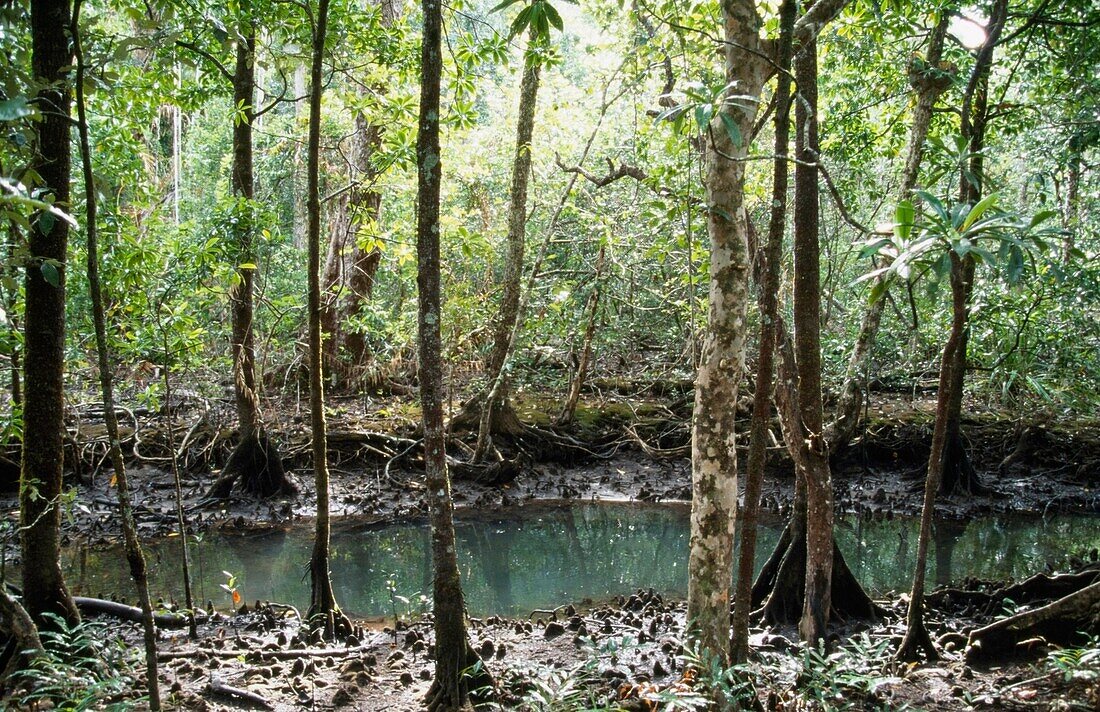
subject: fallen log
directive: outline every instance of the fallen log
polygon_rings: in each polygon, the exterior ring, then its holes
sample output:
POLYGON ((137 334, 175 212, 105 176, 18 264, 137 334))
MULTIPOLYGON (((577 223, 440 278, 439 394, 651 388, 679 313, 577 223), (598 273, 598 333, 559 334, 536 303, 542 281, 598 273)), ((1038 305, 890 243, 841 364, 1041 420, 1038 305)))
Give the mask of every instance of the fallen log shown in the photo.
MULTIPOLYGON (((140 608, 108 600, 84 597, 74 597, 75 603, 82 614, 99 615, 105 615, 131 622, 140 623, 144 615, 140 608)), ((188 616, 178 613, 159 612, 154 614, 154 621, 158 627, 166 629, 180 629, 188 626, 188 616)))
POLYGON ((1023 612, 1000 620, 971 632, 965 654, 968 663, 978 662, 1010 657, 1016 653, 1020 644, 1037 638, 1061 645, 1073 645, 1082 642, 1084 635, 1095 635, 1100 633, 1100 582, 1096 582, 1078 591, 1042 607, 1023 612))

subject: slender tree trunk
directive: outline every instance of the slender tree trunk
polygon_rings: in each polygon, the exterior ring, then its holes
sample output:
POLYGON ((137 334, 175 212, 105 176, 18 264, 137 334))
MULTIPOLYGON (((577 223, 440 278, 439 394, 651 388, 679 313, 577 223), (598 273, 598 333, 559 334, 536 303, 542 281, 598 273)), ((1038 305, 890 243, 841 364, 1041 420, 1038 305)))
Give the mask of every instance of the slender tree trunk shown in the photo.
POLYGON ((195 613, 195 607, 191 569, 190 548, 188 542, 182 485, 174 428, 174 421, 171 410, 172 396, 170 360, 170 350, 167 330, 162 328, 161 332, 163 352, 165 356, 165 362, 162 372, 165 402, 168 406, 166 412, 168 417, 167 432, 168 444, 171 455, 171 462, 175 502, 177 531, 179 539, 181 562, 181 571, 184 588, 184 596, 188 619, 189 637, 195 640, 198 636, 195 613))
MULTIPOLYGON (((920 167, 935 105, 939 97, 952 83, 952 74, 941 63, 942 51, 952 13, 943 11, 931 35, 927 52, 923 60, 912 59, 909 69, 909 80, 917 95, 912 116, 905 163, 898 194, 898 200, 908 199, 917 185, 920 167)), ((887 300, 882 297, 870 303, 864 313, 835 410, 834 421, 826 438, 834 455, 846 448, 855 434, 867 389, 867 377, 880 323, 887 300)), ((873 281, 872 289, 881 289, 886 277, 882 274, 873 281)))
POLYGON ((914 661, 918 659, 922 650, 930 661, 938 659, 938 655, 925 626, 923 614, 927 558, 933 522, 935 501, 943 473, 949 404, 948 394, 952 380, 951 370, 956 362, 955 353, 965 345, 966 313, 966 288, 962 282, 964 271, 961 259, 952 251, 951 256, 952 265, 950 277, 952 290, 953 312, 952 327, 942 353, 939 380, 939 393, 926 482, 916 557, 916 565, 907 614, 906 632, 898 652, 899 660, 914 661))
MULTIPOLYGON (((964 94, 961 112, 961 135, 968 141, 969 157, 966 165, 961 171, 959 185, 959 201, 973 206, 981 199, 983 190, 985 136, 989 117, 988 102, 988 86, 996 45, 1007 18, 1009 0, 997 0, 992 10, 986 41, 979 50, 967 89, 964 94)), ((951 380, 949 385, 944 460, 940 488, 943 493, 957 492, 978 493, 985 490, 970 461, 961 433, 961 410, 964 391, 969 330, 968 322, 975 267, 974 257, 967 255, 958 267, 961 271, 959 277, 966 309, 963 317, 968 324, 964 326, 959 347, 954 353, 950 370, 951 380)))
MULTIPOLYGON (((907 618, 906 632, 896 656, 902 661, 918 660, 922 650, 930 661, 939 657, 925 626, 923 615, 927 559, 937 493, 941 490, 950 465, 956 478, 963 462, 947 457, 952 449, 952 441, 960 439, 959 427, 965 370, 969 307, 973 284, 975 263, 971 254, 961 257, 952 250, 950 278, 952 297, 952 326, 941 357, 936 413, 929 459, 916 560, 907 618)), ((987 121, 987 89, 994 51, 1007 18, 1008 0, 996 0, 992 10, 985 43, 978 51, 974 67, 963 98, 961 132, 968 141, 972 159, 960 176, 960 201, 972 205, 980 199, 981 153, 987 121)), ((967 458, 959 440, 954 458, 967 458)))
MULTIPOLYGON (((17 306, 19 298, 18 289, 12 285, 12 289, 4 288, 3 293, 4 308, 7 313, 7 326, 11 346, 10 363, 10 393, 11 403, 16 406, 22 405, 23 401, 21 348, 18 342, 19 322, 17 315, 17 306)), ((11 284, 15 285, 18 274, 17 262, 15 258, 15 251, 18 245, 22 243, 22 233, 14 221, 9 221, 9 243, 4 271, 11 284)))
MULTIPOLYGON (((353 369, 363 366, 369 358, 366 335, 360 330, 351 328, 349 322, 359 314, 364 302, 371 298, 376 273, 383 255, 377 247, 360 247, 358 236, 361 226, 374 226, 380 218, 382 196, 375 185, 381 173, 373 164, 373 157, 380 150, 383 128, 371 122, 361 113, 356 116, 349 176, 353 186, 342 197, 336 210, 337 219, 333 221, 322 283, 325 299, 322 311, 322 327, 326 340, 324 344, 327 365, 331 369, 339 364, 339 353, 345 352, 353 369)), ((398 9, 392 0, 378 0, 382 27, 389 27, 395 19, 398 9)), ((375 86, 372 91, 385 92, 385 86, 375 86)))
POLYGON ((596 329, 598 311, 605 259, 605 248, 602 244, 597 256, 593 287, 588 300, 586 326, 580 355, 575 373, 570 385, 570 390, 562 410, 557 419, 559 425, 572 422, 579 399, 580 393, 587 375, 591 353, 591 349, 596 329))
POLYGON ((143 639, 146 657, 146 675, 150 709, 156 711, 160 709, 156 630, 149 591, 146 562, 134 520, 129 482, 121 449, 106 331, 103 291, 99 276, 97 220, 97 206, 84 91, 85 70, 79 25, 82 0, 76 0, 70 31, 76 63, 76 79, 75 84, 79 145, 82 163, 85 198, 85 229, 87 244, 87 276, 92 308, 98 366, 103 400, 105 425, 110 444, 109 453, 115 474, 121 524, 127 561, 136 589, 142 613, 143 639))
POLYGON ((440 81, 442 70, 441 37, 441 7, 438 0, 422 0, 423 26, 421 61, 421 90, 417 146, 418 185, 417 214, 419 376, 424 427, 424 453, 427 495, 430 508, 434 614, 436 654, 435 675, 426 700, 426 707, 433 712, 468 708, 472 678, 463 673, 480 660, 470 644, 466 626, 464 600, 457 561, 452 499, 445 450, 441 340, 440 249, 439 205, 442 173, 439 137, 440 81))
MULTIPOLYGON (((261 497, 295 494, 298 488, 285 474, 276 442, 267 434, 263 423, 255 374, 254 293, 255 263, 253 225, 250 219, 240 221, 236 230, 238 261, 246 267, 238 267, 235 284, 230 289, 233 370, 239 441, 217 480, 206 495, 215 499, 228 497, 237 481, 243 491, 261 497)), ((244 209, 251 213, 254 191, 252 128, 256 87, 255 77, 256 29, 251 5, 246 0, 240 6, 240 15, 243 19, 237 44, 233 84, 235 115, 233 134, 232 192, 244 209)))
POLYGON ((785 156, 789 149, 791 90, 792 31, 797 14, 797 1, 784 0, 781 10, 781 31, 779 43, 775 120, 775 159, 773 165, 773 189, 767 245, 756 247, 757 268, 762 276, 759 282, 760 333, 743 506, 741 510, 741 537, 733 615, 731 654, 733 664, 745 662, 748 656, 748 631, 757 537, 760 498, 765 467, 768 425, 771 412, 781 253, 785 230, 789 170, 785 156))
POLYGON ((477 443, 473 459, 474 463, 482 461, 490 448, 494 413, 504 407, 508 394, 506 364, 513 348, 519 313, 526 233, 528 185, 531 171, 533 131, 540 77, 540 63, 532 50, 535 34, 532 28, 521 82, 515 152, 513 164, 500 312, 494 328, 493 344, 487 363, 486 373, 488 384, 481 411, 477 443))
POLYGON ((794 276, 793 303, 795 347, 798 374, 798 404, 804 430, 803 437, 808 445, 806 455, 807 517, 806 521, 807 555, 804 608, 800 629, 803 640, 812 644, 823 638, 831 608, 831 584, 833 555, 833 495, 827 445, 824 438, 821 384, 821 354, 820 331, 821 310, 818 171, 816 164, 819 159, 817 116, 817 73, 816 42, 808 42, 794 60, 796 80, 798 84, 796 107, 796 153, 800 159, 795 169, 794 276))
MULTIPOLYGON (((261 428, 255 378, 255 350, 253 325, 254 309, 253 298, 255 269, 250 268, 237 270, 238 281, 230 292, 232 311, 232 353, 234 364, 234 380, 239 434, 243 441, 261 428)), ((236 116, 233 129, 233 160, 230 186, 235 197, 249 201, 254 199, 252 128, 254 117, 255 68, 256 30, 251 17, 247 15, 250 9, 246 0, 240 10, 246 17, 237 46, 233 86, 235 107, 240 113, 236 116)), ((254 264, 252 225, 246 220, 245 225, 237 229, 238 250, 240 263, 254 264)))
POLYGON ((329 0, 318 0, 312 45, 309 126, 307 153, 308 188, 307 203, 308 225, 308 279, 310 394, 312 450, 316 500, 315 538, 310 561, 311 599, 308 617, 314 630, 321 630, 324 638, 328 640, 346 636, 352 628, 336 602, 331 580, 330 563, 330 531, 329 474, 327 460, 327 431, 324 407, 324 386, 321 320, 320 252, 320 152, 321 110, 323 87, 323 65, 328 18, 329 0))
MULTIPOLYGON (((756 103, 723 104, 722 113, 739 132, 741 140, 735 141, 724 121, 717 118, 708 130, 706 196, 711 247, 708 327, 696 380, 692 435, 692 470, 693 492, 689 543, 688 632, 701 654, 726 661, 729 650, 733 540, 738 493, 734 428, 735 406, 744 363, 745 328, 750 262, 747 241, 747 216, 743 205, 745 140, 751 133, 756 113, 756 103)), ((726 81, 741 95, 759 96, 770 69, 760 58, 759 20, 753 2, 728 0, 723 3, 726 81)))
POLYGON ((1063 226, 1065 230, 1065 240, 1062 247, 1061 259, 1063 267, 1068 267, 1071 263, 1076 242, 1076 236, 1081 227, 1080 186, 1081 178, 1082 156, 1080 150, 1075 150, 1071 156, 1068 168, 1065 205, 1063 220, 1063 226))
MULTIPOLYGON (((49 622, 44 613, 56 614, 74 624, 80 617, 63 579, 59 561, 60 500, 63 478, 65 289, 68 223, 47 212, 37 214, 27 240, 30 259, 25 272, 24 362, 26 395, 23 414, 24 432, 20 492, 21 553, 23 562, 35 562, 22 568, 24 604, 38 626, 49 622)), ((34 78, 43 87, 36 96, 42 119, 37 124, 35 171, 41 176, 48 200, 64 210, 70 210, 70 175, 71 107, 69 77, 72 55, 66 30, 70 27, 71 7, 69 0, 36 0, 31 3, 32 66, 34 78)))
POLYGON ((6 649, 14 652, 4 668, 0 672, 0 680, 8 680, 12 672, 29 666, 35 658, 44 653, 44 648, 36 626, 26 609, 9 591, 7 585, 0 585, 0 618, 3 622, 0 626, 9 637, 6 649))

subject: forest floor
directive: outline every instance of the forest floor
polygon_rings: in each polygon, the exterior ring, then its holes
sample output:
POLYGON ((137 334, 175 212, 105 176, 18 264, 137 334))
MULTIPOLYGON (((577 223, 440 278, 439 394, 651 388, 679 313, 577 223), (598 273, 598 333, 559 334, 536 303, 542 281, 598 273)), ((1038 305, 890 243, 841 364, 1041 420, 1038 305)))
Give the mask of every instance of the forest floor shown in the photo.
MULTIPOLYGON (((984 668, 968 666, 958 648, 961 633, 990 620, 998 612, 957 606, 941 596, 928 612, 932 636, 946 643, 941 661, 913 667, 892 665, 888 660, 903 631, 905 594, 879 601, 888 614, 876 624, 850 623, 836 629, 834 655, 815 661, 811 678, 799 677, 802 656, 794 629, 756 629, 753 668, 766 709, 795 710, 815 696, 833 708, 876 709, 1100 709, 1100 660, 1058 667, 1042 657, 984 668)), ((221 684, 252 691, 277 709, 420 710, 432 671, 430 619, 409 623, 396 633, 379 622, 364 623, 360 641, 349 646, 310 645, 295 616, 263 606, 242 615, 217 616, 202 625, 197 642, 176 631, 162 631, 162 681, 179 710, 245 709, 255 706, 213 690, 221 684)), ((623 701, 627 709, 656 709, 631 699, 658 691, 682 695, 684 603, 649 594, 624 592, 617 600, 540 612, 518 620, 472 620, 471 636, 504 692, 500 700, 504 709, 522 709, 521 696, 572 689, 623 701)), ((686 401, 670 406, 653 398, 606 397, 584 405, 568 435, 587 444, 582 448, 546 448, 515 442, 521 465, 514 479, 501 486, 455 481, 456 506, 487 512, 540 500, 684 500, 690 497, 686 401)), ((967 518, 986 513, 1100 513, 1100 427, 1095 423, 1016 417, 971 405, 964 425, 971 454, 987 492, 941 497, 936 510, 941 517, 967 518)), ((363 523, 397 522, 427 516, 415 458, 402 451, 417 437, 408 398, 336 401, 330 418, 333 515, 363 523)), ((878 397, 869 411, 868 431, 834 468, 838 511, 886 516, 919 514, 921 478, 930 435, 933 401, 878 397)), ((306 418, 284 406, 277 431, 300 493, 259 503, 235 496, 230 502, 210 503, 203 497, 214 476, 201 459, 223 457, 229 437, 209 406, 176 408, 176 439, 187 465, 182 480, 191 530, 283 528, 314 516, 306 418)), ((137 413, 133 444, 139 457, 131 476, 140 533, 147 537, 167 536, 175 527, 172 477, 167 470, 164 418, 137 413)), ((63 526, 64 539, 107 543, 118 538, 112 479, 88 474, 99 458, 96 417, 85 416, 73 429, 72 452, 82 455, 84 475, 63 526)), ((793 481, 779 443, 772 449, 762 505, 782 516, 789 508, 793 481)), ((516 409, 525 421, 546 423, 544 402, 519 400, 516 409)), ((125 625, 112 630, 138 647, 137 628, 125 625)), ((0 500, 10 518, 17 507, 13 494, 0 500)), ((10 537, 4 554, 10 562, 17 552, 10 537)))

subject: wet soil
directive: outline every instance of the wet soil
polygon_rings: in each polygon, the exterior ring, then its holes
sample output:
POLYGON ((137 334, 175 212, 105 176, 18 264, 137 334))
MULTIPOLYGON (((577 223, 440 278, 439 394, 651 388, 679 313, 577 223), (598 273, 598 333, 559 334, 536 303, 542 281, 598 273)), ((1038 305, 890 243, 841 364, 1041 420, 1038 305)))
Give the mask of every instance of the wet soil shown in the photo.
MULTIPOLYGON (((211 680, 256 692, 278 709, 419 710, 432 673, 430 619, 400 622, 396 632, 379 622, 363 621, 361 641, 337 647, 307 641, 295 612, 262 606, 245 614, 215 618, 201 626, 198 642, 172 630, 161 632, 162 681, 178 709, 245 709, 247 704, 210 691, 211 680)), ((538 686, 554 687, 554 676, 584 677, 582 688, 609 700, 645 696, 656 686, 666 692, 683 689, 682 603, 646 593, 606 604, 532 613, 529 620, 474 619, 470 635, 503 688, 502 707, 522 709, 522 696, 538 686)), ((540 499, 677 501, 690 499, 690 464, 686 456, 687 428, 684 406, 613 398, 584 409, 570 436, 587 443, 585 451, 537 461, 521 442, 504 454, 517 456, 520 468, 514 480, 500 487, 456 480, 454 494, 457 507, 489 512, 540 499)), ((984 513, 1100 512, 1100 428, 1093 424, 1022 421, 974 407, 965 424, 971 453, 988 493, 943 496, 937 506, 940 517, 963 518, 984 513)), ((987 669, 972 669, 949 645, 940 664, 899 668, 857 646, 851 657, 875 660, 873 689, 820 683, 857 709, 1081 709, 1098 709, 1100 688, 1095 678, 1068 679, 1059 671, 1025 662, 987 669)), ((416 434, 407 400, 338 403, 333 411, 332 514, 345 521, 384 523, 427 515, 415 453, 416 434)), ((190 530, 275 528, 312 517, 314 497, 305 426, 302 417, 285 413, 279 430, 289 471, 301 487, 300 495, 258 502, 236 497, 225 503, 203 499, 230 442, 224 417, 207 406, 175 409, 177 442, 185 442, 182 481, 190 530)), ((932 401, 885 401, 871 409, 868 430, 834 467, 838 509, 882 516, 919 513, 921 480, 931 427, 932 401)), ((135 416, 138 433, 132 442, 135 510, 142 536, 168 536, 175 528, 173 481, 167 467, 163 415, 135 416)), ((116 498, 110 473, 93 473, 97 458, 94 418, 86 418, 73 439, 73 451, 83 459, 82 476, 72 478, 77 493, 63 524, 63 539, 106 544, 117 539, 116 498)), ((804 709, 796 698, 799 658, 795 631, 757 630, 754 638, 756 662, 769 670, 759 692, 768 709, 804 709)), ((872 628, 846 627, 836 630, 838 641, 866 633, 865 646, 895 646, 903 630, 904 595, 880 602, 890 615, 872 628)), ((793 482, 779 442, 771 450, 763 506, 781 515, 788 510, 793 482)), ((930 614, 933 637, 971 628, 983 622, 971 612, 935 609, 930 614)), ((518 407, 526 421, 538 420, 539 403, 518 407)), ((9 522, 14 522, 16 502, 13 494, 1 500, 9 522)), ((113 629, 138 647, 137 630, 126 625, 113 629)), ((16 548, 11 536, 4 542, 7 561, 13 561, 16 548)), ((626 702, 627 709, 650 709, 642 703, 626 702)))

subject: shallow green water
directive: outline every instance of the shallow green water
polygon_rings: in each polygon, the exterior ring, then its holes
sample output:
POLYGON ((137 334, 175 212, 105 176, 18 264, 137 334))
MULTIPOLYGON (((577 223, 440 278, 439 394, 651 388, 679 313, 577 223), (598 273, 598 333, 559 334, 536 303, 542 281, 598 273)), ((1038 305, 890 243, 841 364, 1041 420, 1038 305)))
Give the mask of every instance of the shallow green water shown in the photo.
MULTIPOLYGON (((597 600, 650 587, 674 596, 686 593, 687 509, 673 506, 607 503, 521 509, 498 518, 459 519, 457 529, 460 566, 471 615, 518 614, 588 598, 597 600)), ((944 583, 968 577, 999 578, 1026 576, 1067 555, 1100 546, 1100 517, 1061 516, 1050 519, 982 518, 939 524, 929 565, 930 581, 944 583)), ((332 537, 332 572, 338 601, 350 614, 366 617, 423 611, 430 588, 429 536, 425 523, 365 530, 340 529, 332 537)), ((274 600, 306 607, 309 599, 308 563, 313 530, 307 528, 250 535, 207 534, 191 549, 196 593, 225 609, 229 595, 219 587, 231 572, 245 601, 274 600)), ((838 540, 854 573, 874 593, 908 589, 916 550, 917 521, 909 519, 845 521, 838 524, 838 540)), ((64 564, 75 595, 117 594, 133 599, 124 557, 119 550, 95 551, 75 549, 66 552, 64 564)), ((154 595, 181 600, 177 540, 166 540, 150 546, 151 579, 154 595)), ((781 526, 771 523, 761 531, 757 566, 775 545, 781 526)))

